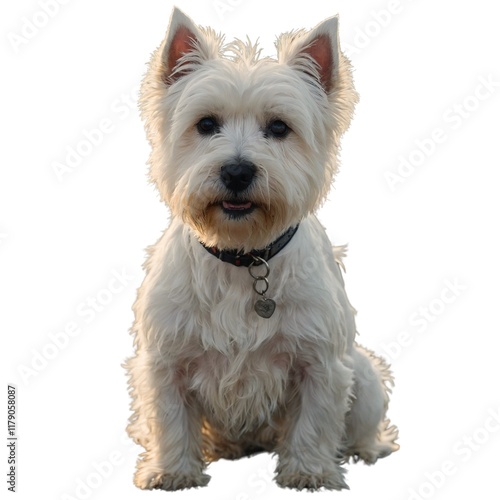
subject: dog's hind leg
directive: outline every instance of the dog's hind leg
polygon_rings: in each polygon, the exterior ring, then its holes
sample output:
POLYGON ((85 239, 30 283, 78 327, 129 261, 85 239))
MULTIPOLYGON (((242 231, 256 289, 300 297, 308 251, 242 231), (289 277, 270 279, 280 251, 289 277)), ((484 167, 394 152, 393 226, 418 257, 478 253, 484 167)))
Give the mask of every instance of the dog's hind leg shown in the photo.
POLYGON ((345 454, 346 458, 352 456, 356 462, 360 458, 367 464, 371 464, 399 449, 399 445, 395 443, 398 436, 397 428, 386 418, 390 389, 393 384, 393 379, 388 366, 383 359, 379 358, 372 352, 356 344, 353 349, 352 356, 355 381, 353 398, 351 408, 346 418, 346 431, 345 454))

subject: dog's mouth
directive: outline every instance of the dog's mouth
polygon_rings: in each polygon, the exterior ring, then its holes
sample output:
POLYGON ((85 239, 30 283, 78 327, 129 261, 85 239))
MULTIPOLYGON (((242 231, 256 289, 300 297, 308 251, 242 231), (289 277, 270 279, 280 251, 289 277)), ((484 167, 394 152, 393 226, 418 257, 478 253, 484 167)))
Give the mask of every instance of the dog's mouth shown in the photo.
POLYGON ((222 201, 221 206, 222 210, 227 214, 233 218, 239 218, 249 214, 255 209, 255 205, 249 201, 238 201, 229 200, 225 201, 222 201))

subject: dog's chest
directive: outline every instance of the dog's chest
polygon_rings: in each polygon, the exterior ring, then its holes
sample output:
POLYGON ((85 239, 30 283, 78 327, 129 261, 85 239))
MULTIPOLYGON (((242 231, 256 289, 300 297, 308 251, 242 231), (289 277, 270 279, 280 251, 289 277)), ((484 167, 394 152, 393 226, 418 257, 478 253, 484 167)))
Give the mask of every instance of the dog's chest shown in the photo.
POLYGON ((224 426, 227 430, 237 433, 253 430, 264 422, 269 421, 283 403, 286 396, 286 390, 290 383, 294 372, 293 368, 294 360, 283 339, 278 335, 253 351, 243 351, 234 349, 226 354, 212 349, 199 354, 190 365, 187 375, 189 388, 214 424, 224 426))

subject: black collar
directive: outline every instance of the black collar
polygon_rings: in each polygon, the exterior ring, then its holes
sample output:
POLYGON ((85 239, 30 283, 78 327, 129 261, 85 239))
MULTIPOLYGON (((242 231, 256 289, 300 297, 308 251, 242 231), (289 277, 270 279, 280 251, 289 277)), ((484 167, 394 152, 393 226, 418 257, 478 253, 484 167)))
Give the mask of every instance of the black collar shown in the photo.
POLYGON ((203 247, 210 253, 224 262, 230 263, 238 267, 243 266, 248 267, 253 263, 257 266, 263 263, 255 259, 257 257, 266 261, 267 261, 281 251, 290 241, 298 229, 298 225, 290 228, 277 239, 265 248, 258 250, 253 250, 250 252, 242 254, 236 250, 220 250, 216 247, 208 247, 202 244, 203 247))

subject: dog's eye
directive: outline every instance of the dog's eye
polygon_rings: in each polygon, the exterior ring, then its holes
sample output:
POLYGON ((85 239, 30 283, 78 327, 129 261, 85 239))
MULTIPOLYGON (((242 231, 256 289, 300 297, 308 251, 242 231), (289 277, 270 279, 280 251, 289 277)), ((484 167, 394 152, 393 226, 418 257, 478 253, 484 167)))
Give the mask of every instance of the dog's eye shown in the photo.
POLYGON ((269 137, 270 136, 277 138, 283 138, 287 136, 291 129, 287 125, 286 123, 280 120, 275 120, 270 122, 267 128, 266 133, 269 137))
POLYGON ((213 117, 204 117, 196 124, 198 132, 202 135, 210 135, 214 134, 218 132, 220 128, 217 120, 213 117))

